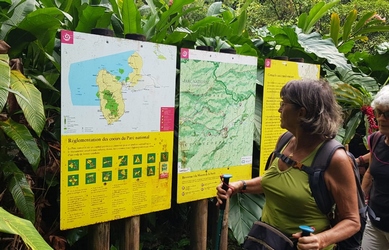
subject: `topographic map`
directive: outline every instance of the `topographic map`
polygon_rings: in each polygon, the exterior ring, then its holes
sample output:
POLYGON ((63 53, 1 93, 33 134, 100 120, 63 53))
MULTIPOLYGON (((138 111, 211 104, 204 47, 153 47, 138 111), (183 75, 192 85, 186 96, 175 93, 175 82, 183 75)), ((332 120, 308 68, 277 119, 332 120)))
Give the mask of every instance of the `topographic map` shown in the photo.
POLYGON ((61 46, 62 88, 62 133, 67 134, 83 134, 92 133, 160 131, 161 115, 161 109, 168 107, 173 108, 174 104, 176 65, 176 47, 172 46, 95 35, 75 32, 61 33, 67 35, 68 40, 63 38, 61 46))
POLYGON ((180 87, 179 120, 178 171, 180 173, 248 164, 252 162, 253 125, 255 104, 255 90, 256 82, 257 62, 256 57, 252 57, 184 49, 181 52, 180 87))

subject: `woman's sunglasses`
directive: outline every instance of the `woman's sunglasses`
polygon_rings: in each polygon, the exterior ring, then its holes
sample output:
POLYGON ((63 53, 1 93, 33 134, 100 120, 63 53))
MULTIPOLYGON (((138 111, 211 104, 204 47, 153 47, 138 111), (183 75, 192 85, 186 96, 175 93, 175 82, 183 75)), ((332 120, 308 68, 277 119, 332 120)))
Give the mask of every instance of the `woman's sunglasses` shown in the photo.
POLYGON ((389 118, 389 111, 386 111, 384 112, 380 110, 376 109, 374 110, 376 118, 379 118, 382 114, 386 120, 387 119, 389 118))

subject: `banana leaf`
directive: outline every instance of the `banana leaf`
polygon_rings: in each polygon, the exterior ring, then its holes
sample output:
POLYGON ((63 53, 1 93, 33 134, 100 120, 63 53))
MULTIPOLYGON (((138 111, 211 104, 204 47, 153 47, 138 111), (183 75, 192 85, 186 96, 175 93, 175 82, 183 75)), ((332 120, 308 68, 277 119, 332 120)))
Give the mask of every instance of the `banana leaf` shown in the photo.
POLYGON ((15 204, 20 211, 23 215, 25 219, 27 219, 33 223, 35 222, 35 202, 34 195, 26 178, 26 176, 12 161, 6 161, 8 162, 3 162, 2 167, 2 171, 7 182, 7 187, 11 193, 14 200, 15 204))
POLYGON ((13 119, 9 119, 5 121, 0 121, 0 127, 5 133, 9 137, 13 140, 32 166, 34 171, 35 171, 40 161, 40 150, 36 143, 34 138, 29 131, 25 126, 12 120, 13 119))
POLYGON ((247 194, 236 194, 230 198, 230 203, 228 221, 229 227, 233 232, 235 238, 239 244, 242 244, 250 229, 255 221, 260 219, 265 201, 265 197, 263 195, 247 194))
POLYGON ((46 120, 42 101, 41 92, 32 84, 31 80, 25 77, 21 72, 16 70, 11 70, 11 87, 15 92, 16 99, 24 114, 30 126, 31 126, 38 136, 40 135, 44 127, 46 120))
POLYGON ((7 101, 8 96, 8 92, 7 88, 9 87, 10 83, 10 75, 9 58, 7 54, 0 54, 0 111, 2 111, 7 101))
POLYGON ((30 221, 17 217, 6 211, 0 207, 0 231, 10 234, 15 234, 20 236, 28 247, 33 250, 50 250, 52 249, 41 236, 30 221))

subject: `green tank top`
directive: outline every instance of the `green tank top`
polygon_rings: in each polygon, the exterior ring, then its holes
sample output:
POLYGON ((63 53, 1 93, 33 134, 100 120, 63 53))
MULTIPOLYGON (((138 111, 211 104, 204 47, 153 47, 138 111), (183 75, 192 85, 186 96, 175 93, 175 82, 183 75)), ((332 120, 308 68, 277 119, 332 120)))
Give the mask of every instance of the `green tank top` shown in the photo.
MULTIPOLYGON (((302 231, 299 228, 300 225, 307 225, 315 228, 315 233, 319 233, 326 230, 330 227, 329 221, 323 213, 318 208, 310 190, 308 178, 308 174, 301 170, 291 167, 284 171, 280 171, 278 167, 278 162, 279 158, 275 158, 262 177, 262 185, 266 199, 262 214, 261 220, 275 227, 290 237, 294 233, 302 231)), ((316 149, 301 162, 306 166, 310 166, 318 149, 323 144, 320 144, 316 149)), ((324 249, 331 249, 331 246, 324 249)))

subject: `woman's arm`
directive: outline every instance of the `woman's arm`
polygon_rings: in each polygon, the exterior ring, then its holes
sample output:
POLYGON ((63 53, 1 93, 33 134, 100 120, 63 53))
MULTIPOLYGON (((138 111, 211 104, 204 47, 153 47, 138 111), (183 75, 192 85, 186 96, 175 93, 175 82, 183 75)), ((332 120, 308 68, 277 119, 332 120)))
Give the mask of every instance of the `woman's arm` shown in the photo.
POLYGON ((368 168, 363 177, 362 183, 361 188, 362 186, 362 190, 364 193, 366 201, 367 200, 369 200, 370 192, 372 185, 373 178, 372 177, 370 173, 370 168, 368 168))
POLYGON ((368 164, 370 161, 370 152, 369 152, 365 154, 360 156, 359 157, 355 159, 357 164, 357 166, 363 166, 364 164, 368 164))
POLYGON ((241 192, 248 193, 255 193, 259 194, 264 192, 263 191, 261 183, 262 177, 257 177, 249 180, 245 180, 237 181, 229 183, 229 188, 226 192, 222 187, 223 183, 221 183, 216 187, 217 191, 217 205, 223 204, 222 203, 222 199, 226 199, 234 194, 241 192), (246 189, 244 190, 243 191, 244 183, 246 184, 246 189))
POLYGON ((337 217, 339 222, 333 227, 330 229, 314 235, 300 238, 298 245, 300 249, 321 249, 325 247, 348 238, 353 235, 359 230, 360 226, 357 192, 356 182, 352 163, 344 150, 338 149, 334 154, 330 163, 330 165, 324 173, 324 179, 329 190, 334 198, 337 208, 337 217))

